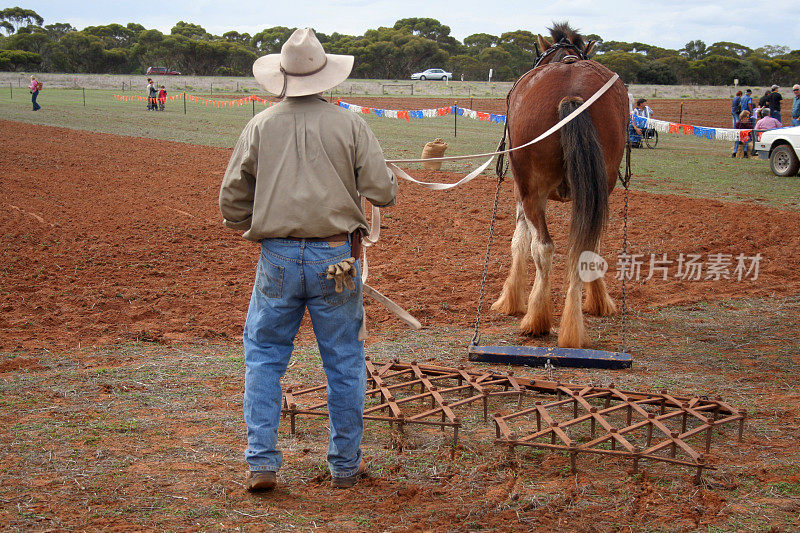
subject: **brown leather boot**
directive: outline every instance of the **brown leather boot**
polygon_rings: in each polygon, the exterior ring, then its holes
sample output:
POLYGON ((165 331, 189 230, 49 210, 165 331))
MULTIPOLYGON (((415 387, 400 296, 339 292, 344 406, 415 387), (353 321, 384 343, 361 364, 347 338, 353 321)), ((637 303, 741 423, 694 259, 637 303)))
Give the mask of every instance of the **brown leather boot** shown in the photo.
POLYGON ((357 483, 358 479, 366 474, 367 470, 367 462, 362 458, 362 459, 357 472, 351 476, 341 477, 332 477, 332 482, 331 484, 333 488, 344 489, 352 488, 357 483))
POLYGON ((251 471, 248 476, 246 482, 246 489, 251 492, 268 491, 274 489, 277 484, 277 479, 276 472, 272 471, 251 471))

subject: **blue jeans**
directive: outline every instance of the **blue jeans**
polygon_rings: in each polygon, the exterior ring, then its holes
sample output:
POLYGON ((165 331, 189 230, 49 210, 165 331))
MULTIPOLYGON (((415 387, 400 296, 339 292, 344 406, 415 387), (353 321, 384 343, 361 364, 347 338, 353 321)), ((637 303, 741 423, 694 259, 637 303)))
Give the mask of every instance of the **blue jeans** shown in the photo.
POLYGON ((41 106, 37 103, 37 99, 39 92, 37 89, 36 91, 32 92, 32 103, 33 111, 35 111, 41 108, 41 106))
POLYGON ((278 471, 282 463, 282 454, 277 448, 277 433, 281 410, 282 394, 280 379, 285 373, 305 308, 309 311, 327 380, 327 399, 330 418, 330 437, 327 457, 331 474, 335 477, 344 477, 356 474, 362 458, 360 446, 363 434, 363 415, 366 386, 366 370, 363 341, 357 339, 363 315, 363 300, 359 261, 354 291, 344 287, 342 293, 335 293, 335 281, 326 279, 326 267, 351 256, 351 243, 308 242, 304 240, 266 239, 261 242, 261 252, 243 336, 246 368, 245 374, 244 417, 247 427, 248 446, 245 455, 251 471, 278 471))
POLYGON ((780 111, 774 110, 772 110, 770 114, 771 116, 780 122, 782 122, 781 114, 780 111))
POLYGON ((730 113, 732 114, 733 125, 735 128, 736 123, 740 120, 739 114, 734 112, 730 113))

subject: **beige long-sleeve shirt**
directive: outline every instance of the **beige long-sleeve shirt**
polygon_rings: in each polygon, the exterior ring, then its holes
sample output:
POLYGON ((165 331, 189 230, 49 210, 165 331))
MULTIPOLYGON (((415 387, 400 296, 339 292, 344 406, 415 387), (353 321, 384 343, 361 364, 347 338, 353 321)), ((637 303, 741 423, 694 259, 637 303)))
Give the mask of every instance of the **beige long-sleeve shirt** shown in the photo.
POLYGON ((361 195, 377 206, 393 205, 397 189, 396 179, 386 167, 382 151, 376 138, 362 118, 337 106, 331 105, 317 95, 289 98, 255 116, 242 131, 223 179, 219 199, 220 209, 227 227, 244 231, 243 237, 254 242, 265 238, 298 237, 324 237, 367 228, 367 222, 361 207, 361 195))

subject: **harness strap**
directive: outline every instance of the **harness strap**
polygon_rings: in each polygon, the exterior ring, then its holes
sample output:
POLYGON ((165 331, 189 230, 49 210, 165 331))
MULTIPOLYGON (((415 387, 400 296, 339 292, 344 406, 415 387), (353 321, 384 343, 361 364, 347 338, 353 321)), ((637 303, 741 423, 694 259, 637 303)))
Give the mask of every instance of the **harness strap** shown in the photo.
MULTIPOLYGON (((562 40, 548 48, 545 52, 538 57, 534 65, 534 68, 538 67, 544 59, 552 55, 558 50, 566 48, 570 48, 574 50, 576 54, 580 59, 584 60, 588 59, 585 53, 581 50, 575 45, 570 42, 562 40)), ((538 52, 538 46, 537 49, 538 52)))

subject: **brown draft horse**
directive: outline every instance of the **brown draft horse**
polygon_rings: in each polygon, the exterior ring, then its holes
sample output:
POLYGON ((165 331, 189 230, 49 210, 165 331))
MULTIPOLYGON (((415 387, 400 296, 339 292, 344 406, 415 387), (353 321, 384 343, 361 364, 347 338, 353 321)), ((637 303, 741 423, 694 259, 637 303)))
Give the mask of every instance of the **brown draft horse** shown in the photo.
MULTIPOLYGON (((582 285, 578 270, 580 254, 586 250, 598 253, 601 234, 608 218, 608 197, 616 182, 625 147, 628 118, 627 90, 621 80, 617 80, 596 102, 557 132, 540 142, 509 154, 514 178, 517 206, 516 227, 511 245, 512 265, 499 299, 492 305, 492 309, 510 315, 525 314, 519 327, 524 334, 537 335, 549 333, 554 318, 549 285, 554 247, 547 227, 545 215, 547 200, 572 201, 572 209, 567 258, 568 286, 558 337, 558 345, 567 349, 589 346, 581 309, 582 285), (534 284, 525 309, 524 287, 529 252, 537 268, 534 284)), ((594 44, 588 43, 566 23, 557 23, 550 29, 552 40, 538 36, 543 55, 536 67, 521 77, 509 95, 508 124, 509 146, 520 146, 535 138, 571 112, 601 88, 614 75, 609 69, 587 58, 594 44)), ((608 294, 604 281, 600 278, 587 284, 587 296, 583 309, 589 314, 604 316, 616 313, 616 306, 608 294)))

